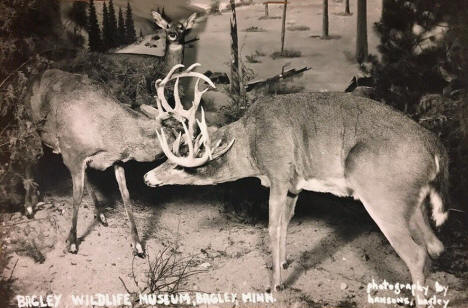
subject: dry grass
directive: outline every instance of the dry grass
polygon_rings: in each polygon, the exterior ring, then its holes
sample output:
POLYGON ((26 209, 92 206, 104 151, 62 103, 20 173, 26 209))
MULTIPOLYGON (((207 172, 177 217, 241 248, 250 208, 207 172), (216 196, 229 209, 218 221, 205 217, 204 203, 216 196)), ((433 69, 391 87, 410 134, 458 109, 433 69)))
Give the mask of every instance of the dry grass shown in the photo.
POLYGON ((256 26, 251 26, 243 30, 245 32, 265 32, 267 31, 263 28, 256 26))
POLYGON ((301 51, 292 49, 285 49, 282 55, 280 51, 276 51, 271 54, 271 58, 275 59, 280 58, 290 58, 301 57, 302 55, 301 51))
POLYGON ((288 32, 289 31, 309 31, 310 29, 310 27, 302 25, 295 25, 297 26, 293 26, 287 27, 288 32))
POLYGON ((259 60, 257 55, 255 54, 251 54, 253 55, 247 55, 245 56, 246 58, 247 63, 261 63, 261 61, 259 60))

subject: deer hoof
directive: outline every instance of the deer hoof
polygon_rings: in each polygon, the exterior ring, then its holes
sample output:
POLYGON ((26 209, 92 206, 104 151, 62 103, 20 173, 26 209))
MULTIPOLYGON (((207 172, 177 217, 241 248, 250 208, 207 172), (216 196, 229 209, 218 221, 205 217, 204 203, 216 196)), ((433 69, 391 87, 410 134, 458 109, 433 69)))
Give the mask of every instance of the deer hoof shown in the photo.
POLYGON ((34 212, 32 206, 27 206, 25 209, 25 214, 28 219, 32 219, 34 215, 34 212))
POLYGON ((145 253, 143 249, 141 244, 137 242, 134 247, 135 247, 134 250, 134 255, 140 257, 140 258, 144 258, 145 257, 145 253))
POLYGON ((77 246, 75 243, 73 243, 69 245, 69 247, 68 251, 73 254, 77 254, 78 251, 77 246))
POLYGON ((281 268, 285 270, 289 268, 290 263, 287 261, 285 261, 281 263, 281 268))
POLYGON ((279 285, 275 284, 273 287, 273 289, 270 287, 269 286, 266 290, 267 293, 281 292, 280 291, 284 290, 284 285, 279 285))
POLYGON ((98 216, 98 220, 100 223, 102 225, 106 227, 108 226, 107 220, 104 214, 102 213, 101 212, 98 216))

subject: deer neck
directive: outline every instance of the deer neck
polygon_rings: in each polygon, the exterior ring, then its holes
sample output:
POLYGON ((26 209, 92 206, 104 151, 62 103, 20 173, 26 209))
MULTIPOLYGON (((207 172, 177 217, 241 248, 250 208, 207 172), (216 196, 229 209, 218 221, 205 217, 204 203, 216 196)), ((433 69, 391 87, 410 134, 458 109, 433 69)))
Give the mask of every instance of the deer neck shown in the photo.
POLYGON ((259 172, 254 160, 252 158, 250 146, 250 138, 247 136, 253 136, 246 131, 249 129, 242 121, 238 121, 225 127, 223 127, 217 130, 211 139, 214 142, 219 139, 223 139, 226 144, 235 139, 233 146, 227 153, 217 159, 210 162, 205 166, 200 168, 197 173, 201 183, 206 181, 210 184, 215 184, 233 181, 243 178, 257 176, 259 172))
POLYGON ((147 162, 154 161, 157 157, 161 155, 162 151, 157 138, 156 130, 160 128, 160 124, 153 119, 146 118, 142 116, 136 119, 137 123, 135 127, 136 131, 130 137, 127 143, 127 152, 131 157, 133 159, 140 162, 147 162))
POLYGON ((165 57, 165 62, 166 70, 169 71, 174 65, 181 64, 183 61, 183 44, 178 42, 173 42, 171 43, 167 42, 166 44, 165 57))

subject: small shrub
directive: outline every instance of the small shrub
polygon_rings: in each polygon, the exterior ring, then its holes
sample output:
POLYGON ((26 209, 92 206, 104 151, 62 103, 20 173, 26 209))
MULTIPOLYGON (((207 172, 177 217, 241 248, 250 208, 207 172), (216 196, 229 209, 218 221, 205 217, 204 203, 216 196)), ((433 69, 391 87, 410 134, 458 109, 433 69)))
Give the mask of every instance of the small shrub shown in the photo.
POLYGON ((256 51, 255 49, 255 55, 261 57, 261 56, 265 56, 267 55, 263 52, 257 49, 256 51))
POLYGON ((245 29, 244 28, 244 32, 266 32, 266 30, 260 27, 256 26, 251 26, 249 27, 245 29))
POLYGON ((276 51, 271 54, 271 56, 273 59, 282 58, 288 58, 301 57, 302 55, 301 51, 290 49, 285 49, 282 55, 280 51, 276 51))
POLYGON ((289 31, 306 31, 310 30, 310 27, 302 25, 299 25, 295 26, 291 26, 286 29, 289 31))
POLYGON ((253 55, 246 55, 246 59, 248 63, 260 63, 261 61, 259 60, 257 55, 255 54, 251 54, 253 55))
POLYGON ((280 19, 283 17, 279 16, 261 16, 260 18, 259 16, 259 20, 275 19, 280 19))
POLYGON ((129 276, 131 277, 136 288, 130 290, 120 276, 119 278, 124 288, 135 302, 138 301, 139 294, 168 293, 175 294, 173 293, 192 291, 185 288, 186 283, 190 277, 195 276, 206 271, 197 266, 201 263, 196 256, 180 257, 178 251, 173 247, 167 247, 157 253, 155 257, 151 258, 147 255, 144 281, 139 281, 136 276, 134 269, 134 258, 132 261, 132 270, 129 276))

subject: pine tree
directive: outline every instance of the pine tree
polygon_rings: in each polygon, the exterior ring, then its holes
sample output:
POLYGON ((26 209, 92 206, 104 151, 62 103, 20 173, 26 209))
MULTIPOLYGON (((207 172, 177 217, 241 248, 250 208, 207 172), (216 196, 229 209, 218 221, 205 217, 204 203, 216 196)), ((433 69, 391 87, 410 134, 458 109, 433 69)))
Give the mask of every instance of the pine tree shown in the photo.
POLYGON ((100 51, 102 46, 101 41, 101 34, 97 18, 95 6, 93 0, 90 0, 89 5, 88 25, 88 29, 89 43, 88 41, 90 51, 100 51))
POLYGON ((136 41, 136 33, 135 31, 133 18, 131 6, 130 5, 128 1, 127 3, 127 7, 125 23, 126 37, 125 35, 126 41, 126 43, 130 44, 136 41))
POLYGON ((86 10, 87 6, 87 2, 78 1, 74 1, 70 10, 68 11, 67 16, 70 20, 72 20, 75 25, 74 27, 74 31, 75 33, 79 30, 83 29, 87 29, 88 22, 88 18, 86 10))
POLYGON ((117 24, 113 2, 113 0, 110 0, 108 8, 108 16, 109 28, 111 36, 111 46, 112 48, 118 46, 118 41, 117 24))
POLYGON ((117 39, 118 45, 120 45, 125 44, 126 40, 126 33, 125 24, 123 16, 122 10, 119 6, 118 19, 117 39))
POLYGON ((102 26, 103 50, 105 51, 112 47, 112 34, 110 30, 109 17, 109 15, 106 3, 104 1, 103 5, 103 9, 102 13, 103 17, 102 26))
POLYGON ((380 53, 380 58, 370 57, 372 64, 370 71, 375 80, 377 96, 392 106, 409 113, 414 113, 421 96, 428 93, 441 93, 445 83, 440 73, 440 64, 444 62, 446 57, 446 52, 435 39, 433 31, 443 22, 446 14, 447 5, 429 0, 411 1, 396 1, 385 1, 385 7, 380 22, 376 23, 375 29, 380 38, 378 49, 380 53))

